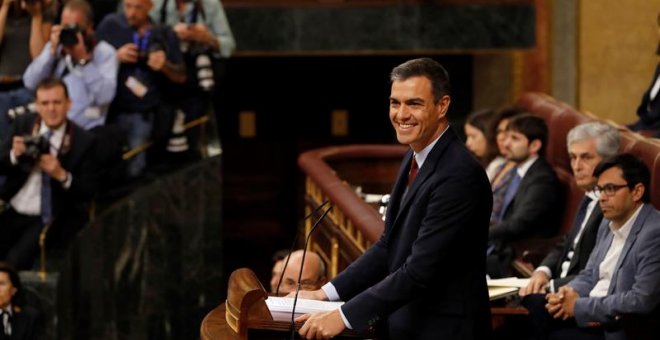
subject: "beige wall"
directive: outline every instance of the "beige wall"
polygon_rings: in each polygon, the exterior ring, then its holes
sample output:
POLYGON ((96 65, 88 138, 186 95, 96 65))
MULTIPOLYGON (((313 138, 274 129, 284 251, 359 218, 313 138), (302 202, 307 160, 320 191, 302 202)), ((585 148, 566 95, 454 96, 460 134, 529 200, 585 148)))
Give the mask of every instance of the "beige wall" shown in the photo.
POLYGON ((635 111, 640 101, 641 96, 649 84, 659 57, 654 54, 658 41, 658 32, 656 20, 660 7, 660 0, 580 0, 578 11, 578 53, 577 104, 580 110, 593 112, 599 116, 623 124, 636 120, 635 111))

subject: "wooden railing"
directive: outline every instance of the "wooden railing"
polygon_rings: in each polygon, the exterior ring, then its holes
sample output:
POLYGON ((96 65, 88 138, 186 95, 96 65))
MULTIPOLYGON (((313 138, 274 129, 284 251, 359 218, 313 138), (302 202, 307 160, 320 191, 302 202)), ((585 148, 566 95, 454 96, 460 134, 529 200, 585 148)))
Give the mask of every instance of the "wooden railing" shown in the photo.
MULTIPOLYGON (((384 224, 376 206, 368 204, 357 194, 355 188, 360 185, 363 192, 388 194, 396 178, 402 157, 408 148, 400 145, 349 145, 345 146, 330 147, 309 151, 300 155, 298 163, 306 175, 305 194, 305 210, 308 215, 327 200, 335 207, 310 238, 309 249, 318 253, 328 265, 327 274, 331 279, 358 257, 377 240, 383 232, 384 224)), ((320 208, 315 217, 306 221, 304 232, 306 236, 315 222, 325 210, 320 208)))

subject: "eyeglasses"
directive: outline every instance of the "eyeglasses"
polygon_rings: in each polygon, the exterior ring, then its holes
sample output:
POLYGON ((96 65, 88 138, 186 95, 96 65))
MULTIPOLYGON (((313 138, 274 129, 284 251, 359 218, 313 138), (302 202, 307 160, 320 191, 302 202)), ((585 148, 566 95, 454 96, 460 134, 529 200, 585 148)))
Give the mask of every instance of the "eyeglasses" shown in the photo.
MULTIPOLYGON (((316 280, 303 280, 300 284, 302 290, 315 290, 317 289, 318 279, 316 280)), ((282 283, 282 285, 290 288, 294 288, 297 286, 297 282, 294 281, 289 279, 285 279, 282 283)))
POLYGON ((597 185, 594 187, 594 191, 597 196, 600 197, 603 193, 608 196, 610 197, 615 195, 618 190, 629 186, 626 184, 619 185, 613 184, 610 183, 603 186, 602 187, 597 185))

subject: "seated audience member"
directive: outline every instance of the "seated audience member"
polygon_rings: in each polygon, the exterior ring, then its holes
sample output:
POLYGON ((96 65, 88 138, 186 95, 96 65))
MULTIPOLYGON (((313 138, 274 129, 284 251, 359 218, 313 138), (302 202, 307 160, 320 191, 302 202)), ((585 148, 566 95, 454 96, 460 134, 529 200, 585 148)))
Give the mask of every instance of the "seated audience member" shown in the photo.
POLYGON ((89 205, 96 188, 96 172, 93 161, 93 139, 91 135, 67 119, 67 113, 71 106, 66 87, 61 80, 54 78, 46 78, 36 87, 36 105, 38 114, 24 114, 15 121, 12 132, 0 151, 0 174, 7 175, 7 181, 0 189, 0 234, 0 259, 7 261, 18 269, 30 269, 38 249, 38 240, 40 232, 44 226, 50 226, 48 245, 63 246, 87 223, 89 205))
POLYGON ((4 138, 9 132, 11 120, 8 110, 33 102, 33 92, 23 87, 22 76, 32 59, 40 53, 47 40, 55 14, 54 6, 45 6, 39 1, 3 0, 0 4, 0 138, 4 138))
POLYGON ((648 203, 650 199, 649 185, 650 175, 648 168, 638 159, 629 154, 623 154, 605 161, 598 165, 594 172, 598 182, 595 188, 604 217, 599 230, 595 246, 585 268, 566 285, 560 288, 557 293, 548 294, 546 309, 555 320, 551 325, 550 339, 627 339, 624 333, 616 324, 617 317, 626 314, 646 315, 655 310, 660 302, 660 212, 648 203))
POLYGON ((298 281, 301 269, 302 262, 303 250, 297 250, 291 254, 287 267, 285 269, 279 291, 280 295, 287 294, 295 292, 298 285, 300 285, 300 290, 305 290, 309 291, 319 289, 327 282, 325 265, 319 255, 311 251, 305 252, 305 261, 301 279, 302 280, 298 281))
POLYGON ((491 132, 490 125, 490 121, 495 114, 493 110, 487 109, 486 110, 478 111, 468 116, 464 125, 464 129, 466 137, 466 146, 480 161, 486 169, 489 180, 493 180, 505 160, 504 158, 500 157, 495 145, 495 137, 491 132))
POLYGON ((84 0, 70 0, 65 3, 62 12, 60 25, 53 26, 49 41, 38 56, 29 66, 25 72, 23 79, 27 88, 34 89, 40 81, 48 77, 55 76, 61 78, 67 86, 72 105, 68 113, 68 118, 82 128, 88 130, 105 125, 108 108, 116 92, 118 63, 115 49, 108 43, 95 40, 92 24, 92 10, 89 4, 84 0))
MULTIPOLYGON (((660 63, 658 63, 649 87, 645 93, 643 94, 641 102, 637 110, 637 114, 639 118, 637 122, 630 124, 628 127, 634 131, 647 130, 655 130, 655 137, 660 137, 660 67, 660 63)), ((657 22, 660 36, 660 12, 657 18, 657 22)), ((656 50, 656 55, 660 55, 660 40, 656 50)))
POLYGON ((21 286, 21 282, 17 272, 7 263, 0 262, 0 339, 25 340, 39 339, 41 328, 37 311, 29 306, 23 306, 21 303, 21 297, 22 293, 21 286))
POLYGON ((575 216, 573 227, 555 247, 551 250, 531 276, 528 286, 521 289, 519 293, 523 297, 522 304, 529 310, 531 319, 534 324, 533 330, 539 337, 547 333, 547 329, 550 319, 545 310, 545 293, 554 292, 567 283, 585 267, 596 241, 599 226, 603 217, 596 195, 593 190, 597 180, 593 175, 594 169, 603 159, 607 159, 617 154, 619 146, 619 133, 613 126, 599 122, 590 122, 575 127, 567 134, 567 143, 574 179, 577 185, 585 194, 575 216))
POLYGON ((274 253, 272 258, 273 266, 271 271, 270 290, 271 293, 275 293, 277 289, 284 266, 284 261, 287 255, 288 250, 282 249, 274 253))
POLYGON ((542 118, 527 114, 514 117, 508 124, 506 141, 507 159, 517 164, 511 171, 512 177, 502 201, 498 215, 491 223, 489 230, 489 244, 487 262, 488 274, 493 278, 503 277, 511 275, 511 263, 515 255, 511 242, 536 237, 551 237, 556 230, 557 218, 561 211, 557 211, 559 200, 559 183, 553 169, 542 156, 547 140, 547 126, 542 118))

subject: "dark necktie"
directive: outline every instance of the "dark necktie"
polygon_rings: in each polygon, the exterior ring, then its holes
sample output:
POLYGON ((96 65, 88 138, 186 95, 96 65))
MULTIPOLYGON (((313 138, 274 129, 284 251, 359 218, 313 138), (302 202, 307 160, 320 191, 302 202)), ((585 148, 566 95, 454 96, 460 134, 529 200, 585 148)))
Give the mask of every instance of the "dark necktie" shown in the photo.
POLYGON ((578 235, 581 227, 583 223, 586 216, 587 209, 592 200, 589 196, 585 196, 582 200, 578 209, 572 228, 571 234, 572 236, 571 241, 571 250, 573 250, 575 243, 575 239, 578 235))
MULTIPOLYGON (((44 171, 42 171, 41 199, 41 214, 43 223, 46 225, 50 223, 52 219, 52 202, 51 183, 51 179, 49 175, 44 171)), ((52 132, 50 130, 43 135, 48 140, 50 145, 50 137, 52 136, 52 132)))
POLYGON ((414 181, 418 172, 418 165, 416 161, 415 157, 413 154, 412 161, 409 173, 408 183, 408 187, 410 187, 414 181))
MULTIPOLYGON (((496 186, 492 188, 493 194, 493 207, 490 220, 490 225, 496 224, 500 222, 499 217, 500 219, 501 212, 504 207, 504 199, 507 192, 508 186, 516 171, 515 166, 502 176, 502 177, 496 186)), ((500 170, 501 172, 506 164, 504 164, 500 170)))

